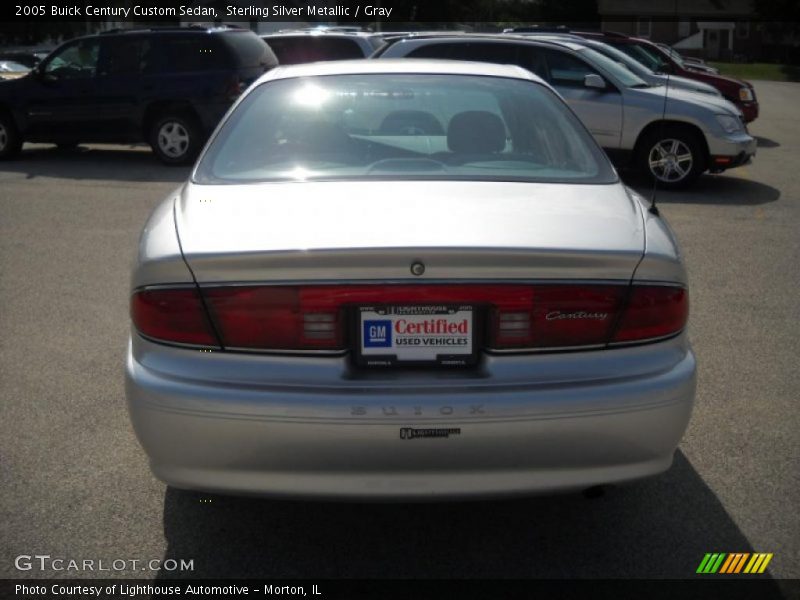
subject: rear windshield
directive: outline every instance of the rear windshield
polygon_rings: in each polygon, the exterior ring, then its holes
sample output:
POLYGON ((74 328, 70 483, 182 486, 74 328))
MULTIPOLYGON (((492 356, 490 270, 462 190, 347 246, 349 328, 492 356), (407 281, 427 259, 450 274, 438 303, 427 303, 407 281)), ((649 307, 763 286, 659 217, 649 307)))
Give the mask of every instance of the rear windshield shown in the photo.
POLYGON ((514 79, 460 75, 360 74, 275 80, 261 85, 244 98, 221 129, 198 165, 194 179, 199 183, 237 183, 255 181, 288 181, 346 179, 398 179, 483 180, 599 183, 616 181, 616 176, 602 151, 562 100, 542 84, 514 79))
POLYGON ((308 34, 301 36, 287 36, 267 38, 266 41, 272 49, 277 57, 280 64, 284 65, 323 61, 354 59, 365 58, 365 53, 355 40, 346 38, 313 36, 308 34))
POLYGON ((270 47, 259 37, 253 33, 248 31, 236 31, 224 33, 220 36, 223 42, 232 50, 236 63, 236 67, 260 67, 271 68, 278 65, 278 61, 270 47))

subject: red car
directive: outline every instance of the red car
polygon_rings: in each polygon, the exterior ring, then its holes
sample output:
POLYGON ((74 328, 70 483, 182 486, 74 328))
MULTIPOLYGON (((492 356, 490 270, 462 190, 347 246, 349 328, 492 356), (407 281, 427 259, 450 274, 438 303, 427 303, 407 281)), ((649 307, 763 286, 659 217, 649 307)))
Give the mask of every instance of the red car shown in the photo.
POLYGON ((607 43, 625 53, 655 72, 666 73, 700 81, 713 86, 727 99, 739 107, 743 114, 745 122, 752 122, 758 117, 759 107, 753 86, 749 82, 693 69, 689 63, 685 63, 678 58, 666 52, 655 44, 645 39, 630 37, 623 34, 611 32, 572 32, 573 34, 607 43))

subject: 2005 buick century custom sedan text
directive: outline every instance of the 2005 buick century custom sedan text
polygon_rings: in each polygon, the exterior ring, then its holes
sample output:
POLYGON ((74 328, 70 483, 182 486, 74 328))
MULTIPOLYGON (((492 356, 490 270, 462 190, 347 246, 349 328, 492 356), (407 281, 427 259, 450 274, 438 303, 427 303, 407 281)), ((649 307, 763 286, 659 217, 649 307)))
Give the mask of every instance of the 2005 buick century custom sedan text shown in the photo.
POLYGON ((671 229, 636 194, 624 187, 598 145, 559 96, 538 77, 518 67, 466 62, 387 60, 325 63, 278 68, 265 75, 242 96, 215 133, 186 184, 156 208, 145 227, 132 280, 132 331, 126 365, 127 397, 133 425, 158 478, 179 488, 262 495, 401 499, 507 495, 574 489, 640 478, 667 470, 690 417, 695 389, 695 360, 687 338, 688 299, 685 273, 671 229))

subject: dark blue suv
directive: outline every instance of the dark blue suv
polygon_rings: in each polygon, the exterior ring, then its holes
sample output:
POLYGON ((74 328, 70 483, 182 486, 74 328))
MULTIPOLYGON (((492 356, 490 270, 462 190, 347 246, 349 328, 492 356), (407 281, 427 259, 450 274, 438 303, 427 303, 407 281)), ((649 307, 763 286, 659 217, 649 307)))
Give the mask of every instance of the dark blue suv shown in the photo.
POLYGON ((74 39, 57 48, 27 76, 0 84, 0 159, 10 158, 18 153, 24 141, 54 143, 65 148, 82 143, 149 143, 158 157, 167 164, 186 164, 192 161, 223 114, 244 88, 266 71, 277 65, 277 60, 268 46, 248 29, 184 27, 140 30, 120 30, 74 39))

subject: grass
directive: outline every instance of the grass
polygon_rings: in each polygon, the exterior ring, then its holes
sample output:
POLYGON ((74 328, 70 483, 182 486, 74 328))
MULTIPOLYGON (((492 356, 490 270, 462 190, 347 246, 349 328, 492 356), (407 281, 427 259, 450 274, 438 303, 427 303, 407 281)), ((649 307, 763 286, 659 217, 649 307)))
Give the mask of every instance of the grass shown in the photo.
POLYGON ((708 64, 719 69, 720 74, 747 80, 759 80, 790 81, 795 82, 800 81, 800 66, 766 63, 732 63, 710 62, 708 64))

